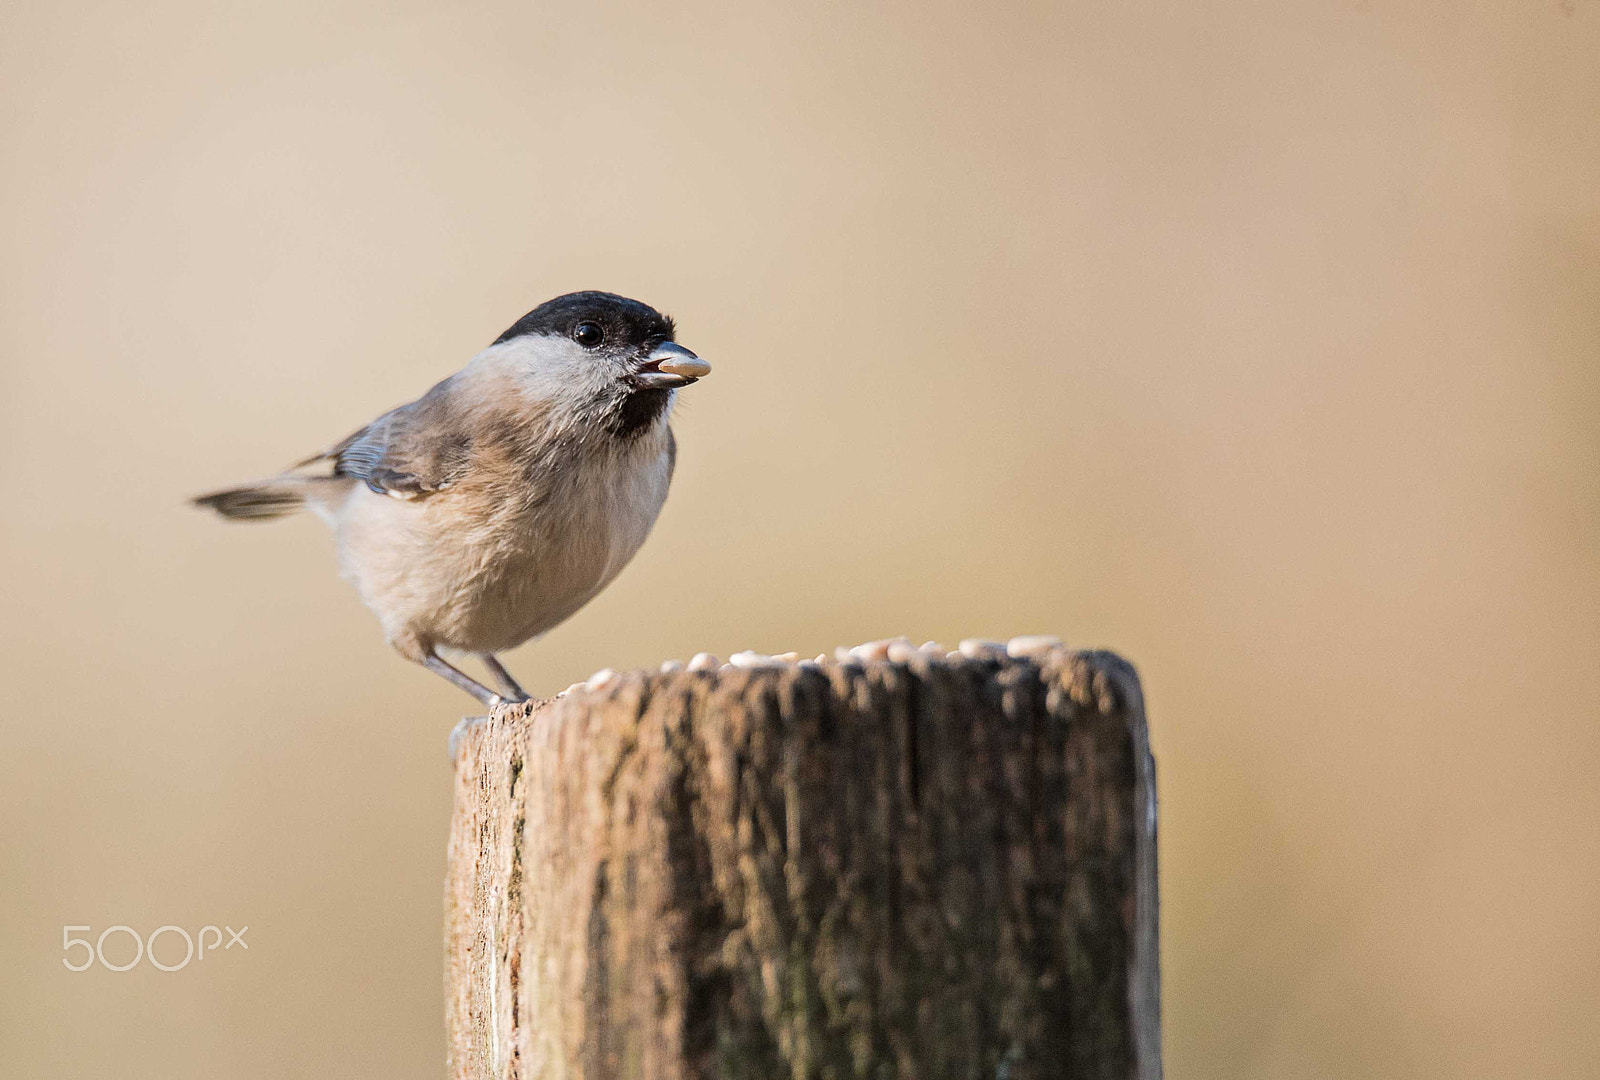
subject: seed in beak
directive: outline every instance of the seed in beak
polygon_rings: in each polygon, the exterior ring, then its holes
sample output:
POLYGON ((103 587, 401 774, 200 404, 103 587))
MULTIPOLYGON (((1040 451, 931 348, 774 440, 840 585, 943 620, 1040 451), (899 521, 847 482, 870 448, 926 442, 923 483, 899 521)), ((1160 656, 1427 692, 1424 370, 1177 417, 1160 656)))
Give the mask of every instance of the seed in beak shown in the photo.
POLYGON ((711 365, 698 357, 680 356, 669 356, 657 365, 656 370, 668 374, 689 378, 700 378, 710 374, 711 365))

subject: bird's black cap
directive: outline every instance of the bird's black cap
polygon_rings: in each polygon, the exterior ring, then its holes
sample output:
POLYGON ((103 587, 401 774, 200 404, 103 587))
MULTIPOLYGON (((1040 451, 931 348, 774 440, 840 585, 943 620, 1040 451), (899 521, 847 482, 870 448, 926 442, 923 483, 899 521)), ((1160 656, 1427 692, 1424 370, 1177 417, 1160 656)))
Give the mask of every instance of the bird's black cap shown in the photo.
POLYGON ((495 340, 495 345, 524 335, 554 335, 570 337, 578 326, 584 323, 597 323, 605 332, 606 343, 614 345, 639 345, 673 340, 675 331, 672 320, 648 305, 619 295, 600 291, 582 291, 567 294, 543 303, 518 320, 495 340))

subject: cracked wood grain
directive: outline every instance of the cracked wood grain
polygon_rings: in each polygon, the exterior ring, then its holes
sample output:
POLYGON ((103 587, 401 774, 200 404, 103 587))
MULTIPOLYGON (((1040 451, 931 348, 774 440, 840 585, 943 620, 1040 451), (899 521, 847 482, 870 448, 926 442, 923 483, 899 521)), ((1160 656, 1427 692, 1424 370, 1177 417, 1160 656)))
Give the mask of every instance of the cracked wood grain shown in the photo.
POLYGON ((914 659, 910 662, 622 675, 602 691, 580 690, 549 702, 503 707, 464 736, 459 752, 447 881, 447 1012, 451 1076, 457 1080, 752 1078, 1160 1078, 1154 779, 1138 682, 1130 666, 1111 654, 1058 652, 1033 660, 914 659))

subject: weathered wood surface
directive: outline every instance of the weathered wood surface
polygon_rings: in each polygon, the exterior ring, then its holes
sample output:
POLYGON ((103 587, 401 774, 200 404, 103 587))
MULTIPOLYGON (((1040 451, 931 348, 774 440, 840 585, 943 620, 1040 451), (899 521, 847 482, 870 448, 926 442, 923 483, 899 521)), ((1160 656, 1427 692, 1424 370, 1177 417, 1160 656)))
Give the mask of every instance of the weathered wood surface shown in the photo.
POLYGON ((1130 666, 1111 654, 1057 651, 1031 660, 933 660, 620 676, 607 688, 501 710, 468 732, 459 749, 447 888, 449 1074, 455 1078, 730 1078, 1159 1078, 1154 779, 1138 682, 1130 666))

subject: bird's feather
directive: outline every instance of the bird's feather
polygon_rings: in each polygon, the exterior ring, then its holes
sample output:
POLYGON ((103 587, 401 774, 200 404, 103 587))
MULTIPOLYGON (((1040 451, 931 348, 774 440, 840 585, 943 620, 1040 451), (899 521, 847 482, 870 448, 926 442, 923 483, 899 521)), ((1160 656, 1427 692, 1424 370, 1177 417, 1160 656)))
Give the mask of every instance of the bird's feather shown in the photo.
POLYGON ((325 461, 332 462, 332 475, 358 479, 374 492, 404 499, 417 499, 449 487, 468 461, 472 440, 463 420, 471 414, 448 408, 458 376, 441 382, 415 401, 393 409, 326 450, 295 465, 300 469, 325 461))

